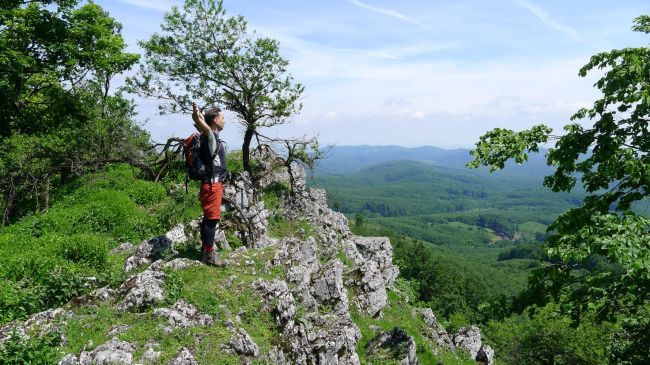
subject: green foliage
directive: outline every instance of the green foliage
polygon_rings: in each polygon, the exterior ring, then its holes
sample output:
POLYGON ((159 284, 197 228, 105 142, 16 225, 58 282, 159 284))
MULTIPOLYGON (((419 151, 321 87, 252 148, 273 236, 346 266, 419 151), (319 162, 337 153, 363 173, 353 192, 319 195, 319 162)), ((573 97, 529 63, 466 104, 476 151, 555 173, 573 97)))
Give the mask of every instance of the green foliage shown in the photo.
POLYGON ((113 284, 120 281, 124 256, 117 260, 108 254, 110 249, 125 241, 137 242, 162 233, 181 221, 185 222, 199 215, 200 209, 197 198, 182 191, 168 195, 164 184, 145 181, 137 178, 139 171, 128 165, 123 164, 108 168, 104 173, 86 175, 66 185, 52 194, 54 201, 50 210, 46 213, 31 215, 14 224, 0 230, 0 255, 4 258, 0 269, 0 323, 22 318, 30 314, 64 304, 73 297, 85 293, 90 287, 84 278, 94 276, 104 284, 113 284))
POLYGON ((51 333, 38 338, 24 339, 14 332, 6 341, 0 344, 0 363, 8 365, 44 365, 56 363, 60 356, 57 348, 60 344, 60 338, 58 333, 51 333))
POLYGON ((90 170, 94 170, 112 160, 130 161, 143 164, 134 157, 148 144, 148 135, 133 122, 133 105, 119 94, 109 94, 111 79, 137 62, 139 56, 124 52, 126 46, 120 34, 121 26, 98 5, 90 3, 77 7, 78 1, 13 2, 0 8, 0 59, 3 66, 0 72, 0 109, 7 111, 0 116, 0 190, 4 198, 1 205, 4 225, 32 212, 46 211, 49 207, 49 193, 60 182, 67 182, 73 175, 90 170))
POLYGON ((591 364, 609 364, 607 346, 615 332, 616 328, 606 323, 598 324, 591 318, 586 318, 578 327, 573 327, 570 319, 559 314, 557 307, 550 305, 540 309, 533 318, 525 314, 512 316, 499 322, 491 321, 483 332, 495 350, 496 358, 507 364, 524 364, 529 365, 540 364, 564 364, 568 365, 591 364))
MULTIPOLYGON (((590 128, 577 123, 564 126, 565 135, 558 137, 555 146, 547 154, 548 163, 556 168, 555 173, 545 178, 544 185, 557 192, 573 190, 579 178, 588 195, 581 206, 564 212, 549 228, 556 234, 547 239, 546 254, 553 264, 544 265, 531 279, 531 292, 535 292, 539 303, 544 303, 549 296, 565 304, 577 321, 587 310, 596 310, 600 318, 612 318, 622 315, 636 316, 635 312, 650 300, 648 289, 650 282, 650 251, 648 247, 650 225, 647 218, 637 215, 631 211, 632 204, 646 198, 650 192, 650 133, 648 126, 650 111, 650 47, 638 47, 604 52, 594 55, 578 74, 583 77, 592 70, 606 69, 594 86, 602 92, 602 97, 596 100, 591 108, 582 108, 572 116, 572 120, 589 119, 594 123, 590 128), (603 257, 616 270, 582 270, 593 257, 603 257)), ((535 150, 547 139, 550 129, 539 126, 532 130, 516 133, 499 129, 489 132, 481 138, 472 154, 475 159, 468 166, 488 165, 494 168, 502 168, 506 160, 513 158, 520 161, 525 154, 524 150, 535 150)), ((635 19, 634 31, 650 33, 650 17, 641 16, 635 19)))

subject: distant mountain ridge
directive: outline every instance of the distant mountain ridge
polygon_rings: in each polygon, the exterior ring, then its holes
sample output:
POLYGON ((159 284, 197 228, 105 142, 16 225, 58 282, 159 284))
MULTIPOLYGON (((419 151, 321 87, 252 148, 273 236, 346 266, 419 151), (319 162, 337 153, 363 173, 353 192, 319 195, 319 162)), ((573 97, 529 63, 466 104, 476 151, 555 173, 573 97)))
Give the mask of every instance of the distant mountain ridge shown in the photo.
MULTIPOLYGON (((334 174, 347 175, 355 173, 369 167, 387 162, 403 160, 416 161, 430 165, 475 172, 481 175, 489 174, 487 167, 474 170, 470 170, 465 166, 472 158, 468 149, 455 149, 449 150, 431 146, 426 146, 411 148, 393 145, 385 146, 378 146, 360 145, 358 146, 334 146, 327 152, 327 158, 320 161, 316 169, 316 174, 334 174)), ((494 176, 505 177, 513 176, 520 177, 541 177, 551 174, 553 170, 546 164, 545 149, 538 153, 530 154, 529 161, 521 165, 509 162, 504 170, 493 173, 494 176)))

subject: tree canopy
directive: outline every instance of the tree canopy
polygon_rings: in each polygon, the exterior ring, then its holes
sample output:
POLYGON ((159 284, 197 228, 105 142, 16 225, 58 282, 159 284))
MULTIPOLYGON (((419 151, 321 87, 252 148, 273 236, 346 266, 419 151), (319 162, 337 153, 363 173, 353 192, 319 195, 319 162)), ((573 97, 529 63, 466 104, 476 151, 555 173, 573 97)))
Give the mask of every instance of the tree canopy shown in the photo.
MULTIPOLYGON (((634 212, 634 204, 646 198, 650 192, 650 132, 647 125, 650 120, 650 47, 638 47, 613 50, 596 54, 578 72, 583 77, 592 70, 603 70, 603 74, 594 85, 603 94, 588 108, 579 109, 571 118, 574 123, 566 125, 562 136, 552 136, 552 129, 542 124, 521 132, 496 128, 482 136, 471 153, 474 158, 469 167, 488 166, 493 170, 502 168, 507 160, 513 158, 518 162, 526 161, 528 152, 538 151, 540 145, 556 139, 555 146, 547 152, 548 164, 556 167, 555 173, 545 178, 544 185, 555 191, 571 191, 579 180, 587 193, 582 206, 563 213, 548 229, 554 234, 546 241, 547 263, 531 278, 531 291, 539 294, 542 301, 551 297, 565 304, 577 320, 583 312, 593 310, 601 318, 612 318, 618 315, 632 315, 648 304, 650 281, 650 219, 634 212), (586 269, 595 257, 605 258, 611 265, 605 269, 586 269)), ((643 15, 635 19, 633 31, 650 34, 650 16, 643 15)))
POLYGON ((109 160, 131 156, 148 141, 148 136, 132 121, 133 105, 119 94, 110 94, 110 84, 113 76, 127 70, 140 59, 138 55, 125 52, 126 45, 120 33, 121 25, 97 4, 89 3, 79 6, 78 0, 53 0, 49 1, 5 1, 0 8, 0 107, 4 112, 0 117, 0 190, 3 194, 3 224, 22 212, 47 209, 49 189, 53 178, 67 179, 73 173, 109 160))
POLYGON ((237 119, 245 129, 242 147, 244 169, 251 173, 250 148, 253 138, 264 139, 259 129, 286 123, 290 116, 300 111, 302 106, 299 101, 304 87, 294 81, 287 71, 288 62, 279 54, 279 41, 259 36, 254 32, 249 31, 246 20, 240 16, 227 17, 221 0, 186 0, 182 8, 174 7, 166 14, 160 32, 139 44, 145 49, 144 62, 137 76, 128 80, 133 91, 143 96, 157 98, 166 102, 160 106, 161 113, 191 112, 191 100, 198 100, 202 107, 218 104, 235 113, 237 119))

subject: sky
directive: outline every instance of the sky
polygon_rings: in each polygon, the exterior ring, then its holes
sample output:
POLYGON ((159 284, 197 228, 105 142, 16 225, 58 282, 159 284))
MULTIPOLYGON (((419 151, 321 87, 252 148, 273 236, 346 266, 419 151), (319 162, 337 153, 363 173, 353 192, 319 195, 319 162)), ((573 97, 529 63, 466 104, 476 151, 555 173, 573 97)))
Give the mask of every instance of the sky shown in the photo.
MULTIPOLYGON (((596 71, 584 78, 578 77, 578 71, 591 55, 616 48, 648 46, 649 36, 630 31, 635 16, 650 13, 650 1, 644 0, 493 0, 487 1, 453 0, 223 0, 227 16, 243 15, 258 35, 279 39, 281 55, 290 62, 288 72, 305 87, 302 113, 292 117, 289 125, 273 128, 277 136, 318 135, 322 145, 367 145, 434 146, 444 148, 471 148, 482 134, 496 127, 520 130, 541 123, 551 126, 558 135, 578 108, 589 106, 600 94, 592 87, 600 73, 596 71)), ((95 0, 123 25, 122 32, 131 52, 141 52, 136 41, 147 39, 159 30, 165 12, 183 0, 95 0)), ((158 101, 135 97, 139 119, 157 142, 172 136, 187 136, 194 130, 189 115, 157 115, 158 101)), ((236 148, 240 145, 243 132, 233 116, 226 113, 226 128, 222 134, 229 146, 236 148)))

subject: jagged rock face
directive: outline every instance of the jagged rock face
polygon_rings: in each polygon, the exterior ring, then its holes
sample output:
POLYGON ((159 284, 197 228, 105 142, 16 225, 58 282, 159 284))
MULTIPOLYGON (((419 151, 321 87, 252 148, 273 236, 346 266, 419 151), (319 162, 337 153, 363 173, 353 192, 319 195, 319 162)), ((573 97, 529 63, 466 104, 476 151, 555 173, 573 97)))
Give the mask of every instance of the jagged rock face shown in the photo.
POLYGON ((426 308, 417 310, 420 314, 427 325, 428 329, 423 333, 428 337, 435 341, 439 345, 450 349, 454 349, 454 344, 451 338, 443 326, 439 324, 435 316, 430 308, 426 308))
POLYGON ((379 361, 388 360, 384 357, 388 355, 399 360, 400 360, 400 365, 418 365, 418 360, 416 354, 416 345, 414 339, 401 329, 394 327, 390 332, 381 332, 366 344, 366 353, 372 358, 374 358, 379 361), (389 354, 382 354, 386 352, 389 354))
POLYGON ((226 347, 226 351, 240 355, 244 357, 244 362, 248 363, 250 362, 248 358, 255 358, 259 357, 260 353, 259 347, 252 339, 246 331, 242 328, 237 328, 234 332, 233 336, 226 347))
POLYGON ((392 247, 388 238, 384 237, 365 237, 353 236, 347 240, 344 244, 346 255, 357 263, 370 261, 374 262, 381 273, 385 286, 390 287, 392 286, 399 273, 399 268, 392 263, 392 247))
POLYGON ((342 278, 337 267, 342 268, 341 262, 326 265, 325 276, 329 278, 317 283, 319 289, 314 291, 316 299, 328 299, 321 304, 334 301, 335 310, 330 314, 321 315, 316 312, 305 313, 301 318, 296 318, 296 302, 286 283, 279 280, 268 282, 260 280, 253 283, 253 288, 262 294, 268 304, 274 303, 272 310, 279 328, 283 335, 284 345, 282 349, 276 348, 266 358, 271 364, 360 364, 356 350, 356 345, 361 336, 358 327, 353 323, 343 305, 348 300, 341 297, 346 293, 335 288, 342 288, 342 278))
POLYGON ((153 311, 154 316, 162 317, 166 319, 169 326, 164 328, 165 332, 170 333, 177 328, 187 328, 191 327, 212 325, 214 323, 213 318, 209 315, 199 313, 196 307, 182 300, 176 302, 172 308, 158 308, 153 311))
POLYGON ((10 338, 14 332, 19 336, 23 338, 28 338, 32 335, 38 337, 40 337, 53 332, 59 332, 60 328, 65 324, 65 320, 69 319, 72 315, 71 311, 61 308, 51 309, 31 315, 28 319, 21 323, 12 322, 0 327, 0 344, 1 344, 10 338))
POLYGON ((191 352, 186 348, 182 348, 178 355, 167 364, 170 365, 198 365, 198 364, 195 358, 191 352))
POLYGON ((392 247, 388 238, 380 237, 362 237, 352 236, 344 242, 343 248, 347 257, 353 260, 356 265, 355 269, 351 274, 346 284, 358 288, 358 293, 356 301, 357 307, 361 310, 372 316, 381 316, 381 310, 386 306, 387 298, 386 287, 392 286, 399 272, 398 268, 392 264, 392 247))
POLYGON ((494 352, 491 347, 482 343, 480 329, 475 326, 461 328, 456 334, 452 336, 454 344, 457 348, 464 349, 470 353, 471 358, 489 365, 493 365, 493 360, 494 352))
POLYGON ((108 365, 129 364, 133 364, 133 354, 136 349, 134 345, 116 338, 113 339, 99 346, 91 351, 82 351, 78 356, 69 354, 59 361, 58 365, 77 365, 104 364, 108 365))
POLYGON ((283 265, 286 269, 286 277, 288 282, 296 285, 296 293, 301 299, 306 306, 311 307, 315 306, 315 301, 310 292, 309 287, 312 274, 318 270, 319 264, 317 257, 317 245, 314 237, 310 237, 305 240, 294 238, 285 239, 280 241, 278 245, 278 250, 272 262, 275 265, 283 265))
POLYGON ((123 310, 133 310, 143 308, 162 301, 164 297, 163 287, 165 276, 164 272, 149 270, 143 272, 129 277, 120 287, 118 291, 124 295, 122 302, 118 304, 117 308, 123 310))
POLYGON ((380 316, 382 309, 386 306, 388 298, 384 283, 383 277, 380 272, 375 263, 371 261, 361 261, 355 270, 350 274, 350 278, 346 282, 347 285, 357 288, 357 295, 355 303, 360 310, 371 316, 376 317, 380 316))
POLYGON ((243 172, 234 175, 228 184, 224 186, 223 205, 222 209, 232 211, 237 228, 243 235, 247 244, 250 248, 262 248, 267 246, 270 242, 264 238, 268 229, 268 219, 270 212, 266 209, 263 202, 258 200, 253 186, 247 173, 243 172))

